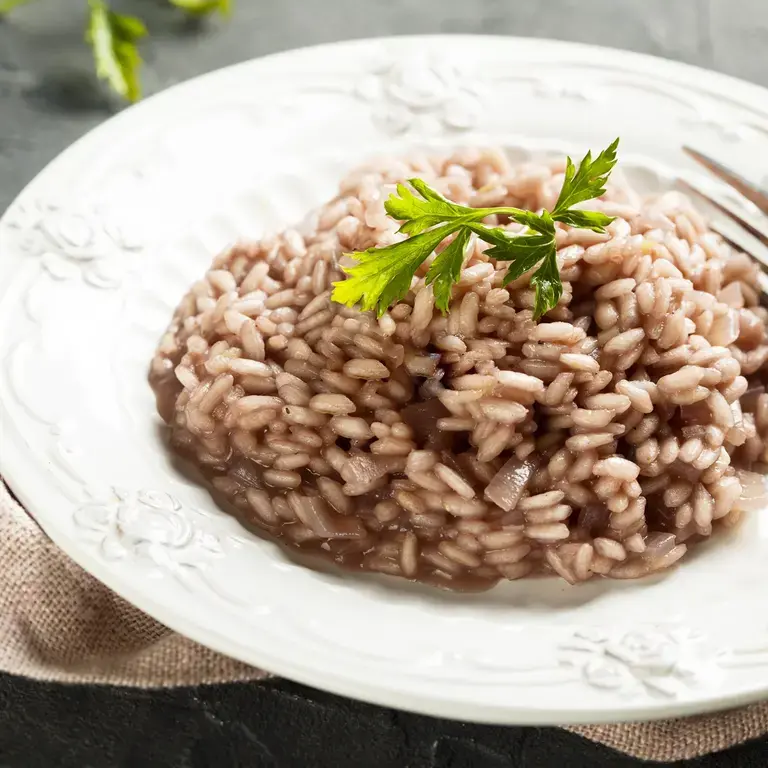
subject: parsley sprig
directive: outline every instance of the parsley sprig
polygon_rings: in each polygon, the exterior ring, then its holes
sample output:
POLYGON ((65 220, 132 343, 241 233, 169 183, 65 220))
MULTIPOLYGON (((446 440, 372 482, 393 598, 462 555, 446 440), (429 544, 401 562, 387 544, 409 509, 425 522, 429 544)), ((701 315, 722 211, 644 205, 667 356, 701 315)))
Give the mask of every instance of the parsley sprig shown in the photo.
POLYGON ((451 202, 418 178, 410 179, 407 185, 401 183, 384 204, 387 214, 401 223, 399 231, 410 237, 394 244, 351 254, 357 264, 344 268, 347 278, 334 284, 332 300, 351 307, 359 305, 362 310, 375 310, 380 317, 390 305, 404 298, 418 269, 448 236, 456 236, 431 262, 425 278, 426 284, 433 286, 436 306, 445 314, 449 309, 453 285, 460 279, 460 272, 473 234, 492 246, 485 253, 494 260, 511 262, 503 280, 505 285, 517 279, 539 265, 529 281, 535 290, 534 315, 537 319, 556 306, 562 294, 562 284, 557 263, 555 222, 602 233, 613 218, 599 212, 575 209, 575 205, 604 195, 608 178, 617 161, 618 138, 594 159, 589 151, 577 167, 568 157, 563 185, 554 209, 538 213, 511 207, 473 208, 451 202), (526 227, 518 234, 499 227, 489 227, 482 222, 491 215, 504 216, 526 227))
MULTIPOLYGON (((149 34, 146 27, 139 18, 113 11, 108 0, 82 0, 87 7, 87 21, 85 37, 92 49, 97 78, 106 82, 113 91, 128 101, 137 101, 141 96, 140 69, 142 62, 138 43, 149 34)), ((200 17, 217 13, 223 16, 230 15, 233 0, 167 0, 169 4, 190 16, 200 17)), ((0 19, 15 9, 34 0, 0 0, 0 19)))
POLYGON ((86 41, 92 46, 97 77, 107 82, 117 94, 132 102, 139 98, 141 91, 138 73, 142 61, 136 43, 147 34, 147 29, 141 20, 133 16, 121 15, 112 11, 103 0, 89 0, 89 19, 86 34, 86 41))

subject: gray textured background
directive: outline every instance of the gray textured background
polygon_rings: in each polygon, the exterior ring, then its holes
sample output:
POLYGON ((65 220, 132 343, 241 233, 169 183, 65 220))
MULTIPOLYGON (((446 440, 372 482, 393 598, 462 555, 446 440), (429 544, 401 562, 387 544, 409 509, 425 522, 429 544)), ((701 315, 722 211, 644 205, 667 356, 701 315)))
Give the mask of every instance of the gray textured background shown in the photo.
MULTIPOLYGON (((194 24, 160 0, 114 0, 115 7, 144 17, 152 34, 143 46, 145 92, 149 94, 206 71, 264 54, 310 44, 368 36, 416 33, 486 33, 549 37, 630 49, 693 63, 768 85, 768 0, 235 0, 235 16, 229 23, 216 19, 194 24)), ((0 212, 33 176, 70 143, 120 107, 94 81, 89 51, 82 42, 85 0, 39 0, 0 22, 0 212)))

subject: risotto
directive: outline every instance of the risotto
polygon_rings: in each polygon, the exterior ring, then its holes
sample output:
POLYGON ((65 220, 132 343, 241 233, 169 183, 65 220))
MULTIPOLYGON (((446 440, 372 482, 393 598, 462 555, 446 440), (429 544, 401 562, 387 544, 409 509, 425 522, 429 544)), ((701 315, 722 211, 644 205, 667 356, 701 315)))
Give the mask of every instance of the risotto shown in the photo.
POLYGON ((617 178, 591 208, 616 217, 605 234, 556 224, 562 295, 557 306, 535 323, 529 274, 503 287, 507 264, 490 259, 479 239, 468 252, 446 316, 438 311, 422 265, 407 296, 379 318, 330 301, 332 283, 343 279, 344 254, 402 239, 382 205, 394 182, 418 175, 451 200, 474 207, 515 206, 535 211, 553 205, 563 181, 564 160, 512 166, 500 150, 462 150, 449 155, 390 160, 361 168, 343 181, 336 197, 296 229, 224 252, 182 300, 152 362, 150 378, 174 448, 195 462, 246 523, 295 547, 321 552, 343 565, 456 587, 477 589, 539 573, 555 573, 573 584, 598 576, 633 579, 666 569, 682 558, 691 544, 735 523, 749 503, 750 465, 766 461, 768 398, 756 377, 768 358, 767 311, 759 305, 756 265, 713 233, 685 196, 673 191, 645 200, 617 178))

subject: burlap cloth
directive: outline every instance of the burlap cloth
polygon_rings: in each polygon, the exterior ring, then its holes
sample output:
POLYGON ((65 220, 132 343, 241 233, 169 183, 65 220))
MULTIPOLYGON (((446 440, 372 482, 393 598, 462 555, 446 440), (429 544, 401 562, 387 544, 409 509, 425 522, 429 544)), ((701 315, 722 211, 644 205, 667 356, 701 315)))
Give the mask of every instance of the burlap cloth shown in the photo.
MULTIPOLYGON (((0 667, 2 671, 48 681, 109 684, 147 688, 262 679, 266 673, 220 655, 178 635, 131 606, 77 566, 51 542, 0 482, 0 667)), ((714 715, 647 723, 567 727, 574 732, 637 757, 660 761, 684 759, 727 748, 768 732, 768 702, 714 715)))

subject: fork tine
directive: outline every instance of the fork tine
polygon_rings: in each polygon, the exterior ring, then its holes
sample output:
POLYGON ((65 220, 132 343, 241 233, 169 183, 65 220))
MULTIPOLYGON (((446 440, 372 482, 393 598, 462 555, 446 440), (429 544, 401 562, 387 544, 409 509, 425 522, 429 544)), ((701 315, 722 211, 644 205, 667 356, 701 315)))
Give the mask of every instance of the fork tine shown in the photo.
POLYGON ((727 216, 733 224, 733 232, 712 222, 709 226, 735 249, 747 255, 757 262, 761 268, 757 276, 759 285, 764 296, 768 296, 768 253, 760 253, 760 246, 751 247, 744 241, 751 235, 764 245, 768 246, 768 237, 743 217, 683 179, 679 179, 679 185, 701 197, 727 216), (740 236, 736 236, 737 231, 740 236))
POLYGON ((757 273, 756 277, 763 296, 764 302, 768 297, 768 272, 764 258, 756 256, 750 249, 741 242, 737 241, 732 235, 726 232, 722 228, 712 225, 712 229, 716 232, 732 247, 736 250, 745 254, 756 261, 762 268, 757 273))
POLYGON ((681 186, 701 197, 720 211, 739 224, 751 235, 768 248, 768 233, 761 230, 753 223, 747 219, 740 213, 734 210, 723 203, 707 194, 684 179, 679 179, 681 186))
POLYGON ((753 184, 735 172, 727 168, 717 161, 685 145, 682 149, 690 156, 709 170, 716 176, 735 189, 765 214, 768 215, 768 196, 753 184))
POLYGON ((712 230, 718 234, 726 242, 734 249, 747 255, 757 261, 762 268, 760 273, 768 282, 768 267, 765 266, 768 260, 764 257, 759 257, 755 255, 753 251, 748 248, 734 233, 716 225, 710 225, 712 230))

